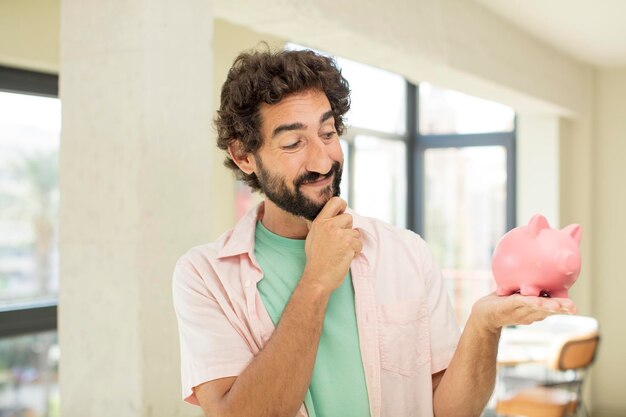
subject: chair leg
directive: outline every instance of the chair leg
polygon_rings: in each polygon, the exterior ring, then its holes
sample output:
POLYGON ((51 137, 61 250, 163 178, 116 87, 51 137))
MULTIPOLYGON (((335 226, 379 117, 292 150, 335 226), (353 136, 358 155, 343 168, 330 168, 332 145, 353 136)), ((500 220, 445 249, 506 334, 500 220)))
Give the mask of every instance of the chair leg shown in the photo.
POLYGON ((581 408, 583 412, 585 417, 590 417, 590 416, 586 407, 584 403, 581 402, 580 404, 580 408, 581 408))
POLYGON ((590 415, 584 403, 580 402, 576 407, 575 411, 572 415, 572 417, 580 417, 581 415, 584 417, 590 417, 590 415))

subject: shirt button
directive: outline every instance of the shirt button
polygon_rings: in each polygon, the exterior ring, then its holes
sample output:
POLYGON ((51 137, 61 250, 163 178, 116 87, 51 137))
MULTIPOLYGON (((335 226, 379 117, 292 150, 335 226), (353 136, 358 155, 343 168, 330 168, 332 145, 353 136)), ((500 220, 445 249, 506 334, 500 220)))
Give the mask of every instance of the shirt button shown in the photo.
POLYGON ((250 280, 246 280, 244 284, 244 285, 246 288, 250 287, 251 283, 251 281, 250 280))

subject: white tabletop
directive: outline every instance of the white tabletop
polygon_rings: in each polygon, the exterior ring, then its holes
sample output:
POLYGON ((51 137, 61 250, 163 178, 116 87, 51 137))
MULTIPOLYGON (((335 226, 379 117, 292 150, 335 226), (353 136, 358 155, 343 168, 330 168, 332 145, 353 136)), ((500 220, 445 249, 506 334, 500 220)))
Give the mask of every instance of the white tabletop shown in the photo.
POLYGON ((527 325, 504 328, 501 336, 497 360, 500 366, 510 366, 522 363, 537 362, 544 362, 549 359, 564 340, 578 334, 585 334, 598 329, 598 323, 594 318, 582 316, 559 315, 549 317, 542 321, 527 325))

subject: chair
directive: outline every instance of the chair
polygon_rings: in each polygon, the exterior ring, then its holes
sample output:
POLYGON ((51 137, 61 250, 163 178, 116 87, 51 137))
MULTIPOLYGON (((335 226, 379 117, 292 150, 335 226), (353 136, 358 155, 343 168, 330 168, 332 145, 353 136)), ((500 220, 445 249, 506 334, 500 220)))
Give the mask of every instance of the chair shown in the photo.
POLYGON ((592 364, 595 358, 599 341, 599 333, 595 331, 582 335, 577 335, 563 340, 552 359, 547 362, 547 367, 558 373, 561 377, 556 379, 552 379, 540 385, 519 390, 496 402, 496 414, 501 415, 509 415, 531 417, 565 417, 572 416, 581 409, 587 415, 586 409, 582 403, 582 388, 587 368, 592 364))

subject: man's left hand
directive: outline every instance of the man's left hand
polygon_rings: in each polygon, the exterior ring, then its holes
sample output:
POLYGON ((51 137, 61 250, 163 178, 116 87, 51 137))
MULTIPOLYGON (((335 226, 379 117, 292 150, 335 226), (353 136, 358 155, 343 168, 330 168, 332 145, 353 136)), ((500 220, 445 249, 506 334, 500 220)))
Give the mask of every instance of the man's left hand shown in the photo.
POLYGON ((576 314, 577 308, 573 301, 567 298, 551 298, 545 297, 523 296, 519 294, 515 294, 508 296, 498 296, 495 292, 478 300, 474 305, 472 309, 472 314, 476 320, 480 323, 481 327, 494 333, 499 332, 502 327, 510 325, 528 324, 542 320, 551 315, 560 314, 576 314))

